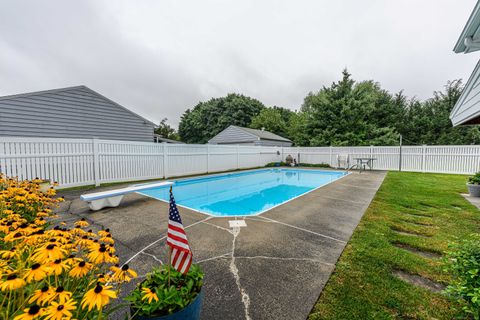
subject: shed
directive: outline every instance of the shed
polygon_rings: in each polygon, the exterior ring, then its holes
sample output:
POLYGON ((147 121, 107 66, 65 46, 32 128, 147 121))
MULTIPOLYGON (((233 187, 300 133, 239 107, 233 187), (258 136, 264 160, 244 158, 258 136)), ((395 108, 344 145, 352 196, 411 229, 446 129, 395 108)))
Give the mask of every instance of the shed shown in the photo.
POLYGON ((155 124, 85 86, 76 86, 64 88, 6 96, 0 97, 0 136, 31 137, 60 138, 91 138, 121 140, 153 142, 155 124))
MULTIPOLYGON (((451 112, 450 118, 454 126, 461 125, 480 124, 480 60, 476 66, 467 82, 461 95, 451 112)), ((477 2, 454 48, 454 53, 468 53, 480 50, 480 2, 477 2)))
POLYGON ((208 141, 209 144, 227 144, 244 145, 265 146, 291 147, 292 141, 288 139, 275 134, 268 131, 248 128, 231 125, 225 129, 208 141))

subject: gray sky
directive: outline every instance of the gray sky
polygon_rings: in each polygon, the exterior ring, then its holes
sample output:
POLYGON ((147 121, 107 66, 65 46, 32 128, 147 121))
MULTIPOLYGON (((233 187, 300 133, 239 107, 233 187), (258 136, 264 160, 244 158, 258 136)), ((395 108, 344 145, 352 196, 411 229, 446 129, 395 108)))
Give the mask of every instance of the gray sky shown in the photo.
POLYGON ((476 2, 472 0, 395 0, 307 1, 225 0, 180 1, 176 0, 128 1, 2 0, 0 4, 0 95, 12 94, 84 84, 154 122, 166 117, 176 126, 182 113, 201 101, 235 92, 255 97, 267 105, 275 105, 298 109, 307 93, 339 79, 345 66, 356 80, 374 79, 392 93, 404 89, 405 94, 423 99, 430 97, 434 90, 441 90, 448 80, 463 78, 465 82, 479 58, 479 53, 454 54, 452 49, 476 2))

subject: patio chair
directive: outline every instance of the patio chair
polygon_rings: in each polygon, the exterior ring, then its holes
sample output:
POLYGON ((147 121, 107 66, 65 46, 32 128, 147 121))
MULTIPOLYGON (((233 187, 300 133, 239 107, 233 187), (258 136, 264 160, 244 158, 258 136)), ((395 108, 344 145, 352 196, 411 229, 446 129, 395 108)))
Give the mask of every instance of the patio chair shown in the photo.
POLYGON ((350 159, 349 154, 337 154, 337 169, 347 169, 347 171, 350 167, 350 159))

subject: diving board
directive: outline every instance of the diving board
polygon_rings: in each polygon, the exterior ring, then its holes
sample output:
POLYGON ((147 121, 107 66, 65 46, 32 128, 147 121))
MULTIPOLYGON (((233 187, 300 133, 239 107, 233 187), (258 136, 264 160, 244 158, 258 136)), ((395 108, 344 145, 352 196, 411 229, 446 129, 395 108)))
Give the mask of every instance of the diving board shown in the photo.
POLYGON ((99 210, 106 207, 116 207, 119 205, 125 194, 147 190, 156 188, 165 187, 173 185, 173 182, 167 181, 155 183, 138 184, 123 188, 105 191, 87 194, 81 195, 80 200, 88 202, 90 209, 94 211, 99 210))

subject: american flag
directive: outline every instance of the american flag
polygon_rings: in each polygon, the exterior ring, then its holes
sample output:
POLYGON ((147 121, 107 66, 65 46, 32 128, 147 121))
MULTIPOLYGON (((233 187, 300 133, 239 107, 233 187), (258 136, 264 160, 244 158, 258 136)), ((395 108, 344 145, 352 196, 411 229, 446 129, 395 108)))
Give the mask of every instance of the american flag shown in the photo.
POLYGON ((170 247, 171 252, 170 257, 170 264, 178 271, 186 275, 192 262, 192 252, 189 246, 187 238, 175 201, 172 190, 170 187, 170 189, 169 219, 167 237, 167 243, 170 247))

